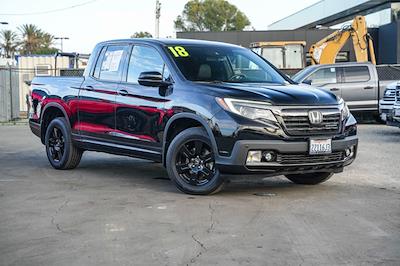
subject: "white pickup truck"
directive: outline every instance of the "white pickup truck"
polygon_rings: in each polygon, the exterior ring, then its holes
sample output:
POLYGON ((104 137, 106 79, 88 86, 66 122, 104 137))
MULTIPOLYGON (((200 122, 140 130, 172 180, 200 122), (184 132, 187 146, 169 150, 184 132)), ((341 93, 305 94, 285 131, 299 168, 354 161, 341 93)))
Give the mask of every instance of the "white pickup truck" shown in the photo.
POLYGON ((392 109, 391 110, 388 114, 388 118, 387 123, 388 125, 400 127, 400 85, 399 83, 396 87, 395 92, 395 102, 392 109))
POLYGON ((400 66, 392 65, 384 65, 376 66, 368 62, 362 63, 351 62, 349 63, 325 64, 319 65, 314 65, 307 67, 296 74, 292 78, 295 82, 308 84, 331 92, 344 99, 351 111, 371 111, 378 114, 379 105, 379 101, 384 95, 385 88, 394 81, 400 80, 400 66))
POLYGON ((383 97, 380 99, 379 104, 379 114, 382 121, 389 122, 390 119, 391 121, 391 115, 390 115, 393 108, 395 102, 396 88, 398 86, 400 86, 400 82, 395 81, 395 82, 390 83, 385 89, 383 97))

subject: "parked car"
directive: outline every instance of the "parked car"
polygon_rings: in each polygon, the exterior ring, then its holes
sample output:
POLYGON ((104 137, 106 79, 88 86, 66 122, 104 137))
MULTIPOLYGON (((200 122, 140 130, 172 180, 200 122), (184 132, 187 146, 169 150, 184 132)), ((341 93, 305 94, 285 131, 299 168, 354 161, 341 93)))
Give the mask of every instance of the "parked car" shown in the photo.
POLYGON ((83 77, 37 77, 32 82, 32 111, 29 122, 32 132, 37 135, 45 146, 49 162, 55 169, 71 169, 77 167, 84 151, 98 151, 143 158, 163 163, 170 178, 181 191, 192 194, 209 194, 220 190, 224 182, 223 173, 236 174, 260 174, 264 176, 284 175, 294 183, 305 184, 317 184, 325 181, 355 160, 358 142, 356 122, 344 102, 331 93, 312 88, 305 89, 279 72, 264 59, 247 49, 229 44, 191 40, 179 40, 129 39, 103 42, 97 45, 92 53, 83 77))
POLYGON ((399 83, 396 87, 395 96, 395 102, 392 109, 388 115, 388 117, 387 124, 393 126, 400 127, 400 86, 399 83))
POLYGON ((307 67, 293 76, 292 79, 299 83, 305 83, 331 92, 345 100, 351 112, 352 111, 370 111, 378 113, 378 102, 382 97, 385 89, 387 85, 393 82, 393 77, 396 81, 400 80, 400 69, 392 68, 389 66, 376 66, 368 62, 364 63, 351 62, 349 63, 326 64, 314 65, 307 67), (390 76, 390 80, 383 80, 378 76, 386 77, 389 72, 395 74, 390 76), (378 74, 377 69, 380 69, 382 74, 378 74))
POLYGON ((379 113, 381 120, 386 122, 387 120, 388 115, 391 111, 395 102, 396 85, 400 83, 398 82, 391 82, 386 88, 383 96, 381 100, 380 98, 379 105, 379 113))

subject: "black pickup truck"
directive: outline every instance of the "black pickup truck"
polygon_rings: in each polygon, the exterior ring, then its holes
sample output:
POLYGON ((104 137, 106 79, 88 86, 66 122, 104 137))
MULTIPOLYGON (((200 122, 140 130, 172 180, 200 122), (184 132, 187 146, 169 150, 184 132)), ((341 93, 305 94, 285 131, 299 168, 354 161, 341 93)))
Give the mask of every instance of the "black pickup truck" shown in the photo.
POLYGON ((328 92, 305 85, 299 85, 278 71, 267 61, 248 49, 223 43, 189 40, 128 39, 102 42, 95 47, 83 77, 37 77, 32 82, 32 110, 30 114, 30 127, 46 147, 47 156, 51 165, 57 169, 71 169, 77 167, 84 151, 98 151, 143 158, 162 163, 166 168, 169 176, 179 189, 189 194, 209 194, 219 191, 224 183, 225 174, 256 174, 266 176, 284 175, 294 183, 303 184, 317 184, 326 180, 355 160, 358 142, 356 122, 342 99, 328 92))

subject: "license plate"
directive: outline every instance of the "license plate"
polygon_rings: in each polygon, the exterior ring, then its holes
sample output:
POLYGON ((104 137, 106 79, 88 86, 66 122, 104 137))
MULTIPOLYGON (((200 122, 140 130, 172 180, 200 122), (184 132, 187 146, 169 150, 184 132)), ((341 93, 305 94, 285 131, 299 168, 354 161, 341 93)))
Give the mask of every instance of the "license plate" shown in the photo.
POLYGON ((309 153, 310 155, 321 154, 328 154, 332 152, 331 147, 331 139, 310 139, 309 148, 309 153))
POLYGON ((393 109, 395 110, 394 115, 396 116, 400 116, 400 109, 393 109))
POLYGON ((381 113, 381 119, 384 121, 388 120, 387 119, 387 114, 385 113, 381 113))

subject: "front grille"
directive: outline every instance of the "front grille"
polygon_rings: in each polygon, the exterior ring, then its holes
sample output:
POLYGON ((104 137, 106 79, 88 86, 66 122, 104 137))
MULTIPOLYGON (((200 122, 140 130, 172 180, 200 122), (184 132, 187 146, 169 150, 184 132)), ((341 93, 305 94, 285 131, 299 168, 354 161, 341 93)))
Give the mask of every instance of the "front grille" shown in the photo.
POLYGON ((400 103, 400 86, 397 86, 396 89, 396 102, 399 103, 400 103))
POLYGON ((297 154, 278 154, 276 159, 278 163, 283 164, 297 164, 318 163, 325 163, 341 161, 343 160, 343 152, 341 151, 339 152, 334 152, 330 154, 319 155, 297 154))
POLYGON ((282 110, 282 118, 284 126, 286 130, 289 135, 307 135, 330 134, 335 134, 339 132, 340 128, 340 122, 341 118, 340 113, 338 109, 320 109, 319 111, 323 114, 323 119, 322 123, 315 125, 311 124, 309 120, 308 113, 309 110, 282 110))
POLYGON ((383 95, 383 100, 386 101, 395 101, 396 91, 395 89, 387 89, 385 92, 384 97, 383 95))

